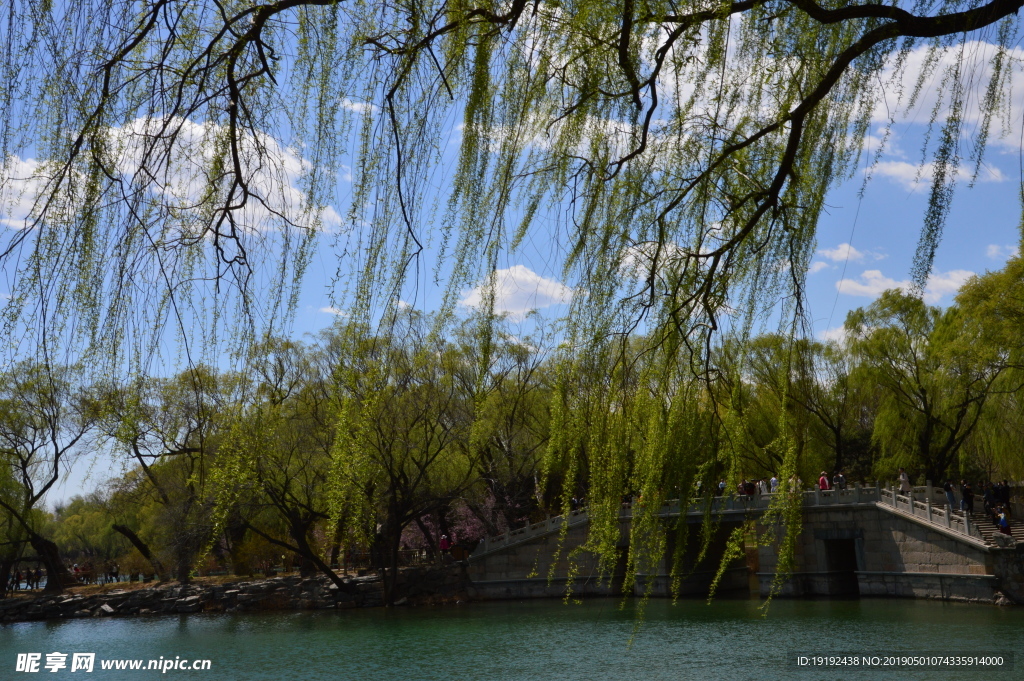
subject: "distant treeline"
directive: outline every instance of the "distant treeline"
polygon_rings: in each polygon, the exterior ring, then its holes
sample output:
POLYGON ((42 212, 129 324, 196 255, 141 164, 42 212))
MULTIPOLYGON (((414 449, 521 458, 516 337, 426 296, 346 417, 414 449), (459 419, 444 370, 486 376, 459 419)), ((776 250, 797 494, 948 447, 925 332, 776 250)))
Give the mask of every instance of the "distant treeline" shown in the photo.
POLYGON ((358 554, 392 578, 405 548, 440 559, 442 534, 465 546, 529 520, 565 511, 573 498, 585 497, 596 515, 626 494, 668 497, 711 492, 724 477, 732 490, 740 479, 795 473, 805 480, 842 470, 850 481, 892 480, 901 466, 917 480, 1022 478, 1024 301, 1019 260, 1005 269, 971 281, 945 311, 895 290, 848 316, 842 337, 824 342, 780 334, 724 337, 721 343, 672 366, 687 367, 665 378, 651 343, 611 338, 606 353, 572 358, 571 342, 553 346, 542 334, 518 339, 501 319, 480 317, 445 325, 410 309, 393 311, 384 332, 344 320, 309 343, 271 339, 253 348, 242 371, 219 371, 201 364, 169 378, 85 381, 82 368, 27 362, 11 367, 0 380, 0 447, 5 465, 0 473, 0 585, 18 565, 43 563, 53 590, 70 583, 69 562, 119 563, 122 571, 185 581, 198 571, 224 570, 245 575, 281 562, 340 581, 333 568, 358 554), (76 458, 99 451, 117 459, 125 472, 98 489, 48 512, 44 501, 76 458))

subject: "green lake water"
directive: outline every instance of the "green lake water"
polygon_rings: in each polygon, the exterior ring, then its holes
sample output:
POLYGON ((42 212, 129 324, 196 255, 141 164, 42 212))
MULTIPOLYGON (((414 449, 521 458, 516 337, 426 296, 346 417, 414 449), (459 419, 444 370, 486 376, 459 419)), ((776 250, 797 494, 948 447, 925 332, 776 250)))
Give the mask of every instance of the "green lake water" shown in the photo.
POLYGON ((621 610, 615 600, 601 599, 568 606, 556 601, 476 603, 456 606, 234 615, 201 615, 27 623, 0 626, 0 679, 210 679, 239 681, 345 679, 396 681, 407 679, 574 679, 671 680, 724 679, 732 681, 783 679, 990 679, 1004 681, 1024 678, 1024 658, 1001 670, 886 670, 798 668, 794 658, 797 653, 877 655, 967 654, 998 653, 1006 657, 1024 650, 1024 609, 890 599, 837 601, 775 601, 765 618, 754 600, 683 601, 675 605, 663 600, 652 601, 631 643, 638 620, 631 605, 621 610), (101 659, 210 659, 210 670, 101 670, 101 659), (67 652, 67 668, 56 672, 16 673, 17 653, 40 653, 67 652), (94 672, 71 671, 71 652, 95 652, 94 672))

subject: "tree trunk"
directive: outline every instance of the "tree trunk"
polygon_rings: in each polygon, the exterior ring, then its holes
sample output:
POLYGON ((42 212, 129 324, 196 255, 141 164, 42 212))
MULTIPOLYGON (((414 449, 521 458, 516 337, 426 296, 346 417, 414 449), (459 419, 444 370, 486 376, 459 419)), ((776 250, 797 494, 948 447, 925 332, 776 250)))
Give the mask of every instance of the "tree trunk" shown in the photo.
POLYGON ((429 557, 432 562, 440 562, 440 555, 438 551, 433 537, 422 521, 421 517, 418 517, 414 520, 417 526, 427 543, 429 557))
POLYGON ((394 523, 389 520, 381 535, 380 547, 382 588, 384 605, 393 605, 397 597, 397 588, 399 572, 399 563, 401 536, 401 529, 398 523, 394 523))
POLYGON ((9 555, 5 555, 0 562, 0 598, 6 598, 8 594, 8 586, 10 582, 10 577, 11 571, 16 559, 9 555))
POLYGON ((439 535, 446 535, 451 542, 452 538, 452 534, 447 517, 448 506, 441 506, 436 509, 434 513, 437 523, 439 535))
POLYGON ((339 558, 341 547, 340 543, 335 539, 331 547, 329 563, 332 567, 339 564, 339 558))
MULTIPOLYGON (((339 564, 339 555, 341 555, 342 547, 343 526, 340 520, 339 520, 335 527, 334 533, 329 562, 332 569, 339 564)), ((343 559, 347 566, 347 546, 343 559)))
MULTIPOLYGON (((396 599, 395 595, 397 584, 397 549, 393 552, 390 546, 382 546, 382 552, 386 560, 380 570, 383 600, 385 605, 392 605, 396 599)), ((388 540, 385 544, 392 544, 388 540)))
POLYGON ((192 552, 188 546, 180 546, 177 552, 176 569, 176 576, 179 583, 184 585, 190 583, 191 579, 192 557, 192 552))
POLYGON ((78 584, 78 582, 67 569, 60 557, 58 549, 55 543, 33 532, 29 537, 30 543, 46 567, 47 573, 47 582, 43 593, 62 593, 66 587, 78 584))
POLYGON ((236 512, 231 514, 225 531, 228 547, 228 555, 231 565, 232 573, 237 576, 246 576, 252 574, 252 568, 241 556, 240 548, 243 544, 248 527, 236 512))
POLYGON ((344 578, 340 576, 316 554, 306 542, 300 542, 298 546, 291 546, 286 543, 271 537, 260 531, 251 525, 247 525, 251 530, 271 543, 280 546, 300 555, 304 555, 308 557, 320 572, 328 577, 338 588, 341 592, 351 594, 356 593, 356 587, 349 583, 345 582, 344 578))
POLYGON ((308 529, 311 523, 298 519, 292 519, 288 530, 299 549, 297 553, 299 557, 299 568, 300 576, 304 578, 312 577, 317 571, 316 565, 313 559, 313 551, 307 539, 308 529))
POLYGON ((132 530, 125 526, 117 524, 113 524, 112 528, 127 538, 129 541, 152 566, 157 576, 158 581, 163 582, 167 579, 166 572, 162 564, 151 552, 147 544, 140 539, 132 530))
POLYGON ((470 511, 485 527, 485 533, 489 536, 495 536, 501 533, 493 517, 493 513, 485 513, 483 509, 476 504, 466 502, 466 506, 470 511))
POLYGON ((355 593, 355 587, 345 582, 343 578, 336 573, 330 566, 325 563, 313 552, 309 550, 308 556, 313 564, 321 573, 325 575, 344 593, 355 593))

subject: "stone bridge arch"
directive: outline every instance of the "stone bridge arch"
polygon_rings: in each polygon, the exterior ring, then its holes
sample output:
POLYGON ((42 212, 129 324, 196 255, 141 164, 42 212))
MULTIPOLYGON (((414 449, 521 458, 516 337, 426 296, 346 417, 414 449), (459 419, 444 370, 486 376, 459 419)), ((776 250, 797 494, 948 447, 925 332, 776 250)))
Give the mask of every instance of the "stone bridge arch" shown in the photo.
MULTIPOLYGON (((834 492, 803 493, 804 517, 794 571, 783 584, 782 596, 895 596, 983 602, 1011 601, 1024 604, 1024 542, 985 535, 971 517, 945 507, 942 490, 930 486, 915 488, 913 499, 876 485, 834 492)), ((489 599, 576 596, 622 596, 632 511, 624 506, 620 523, 620 560, 610 576, 599 575, 596 555, 584 550, 589 521, 585 510, 546 520, 482 541, 467 562, 472 596, 489 599), (564 544, 560 534, 567 523, 564 544)), ((699 540, 689 540, 683 562, 686 574, 679 593, 684 596, 706 596, 712 579, 721 562, 728 536, 747 519, 761 519, 772 495, 752 497, 723 497, 682 507, 677 502, 668 502, 659 513, 670 523, 684 516, 688 527, 697 528, 709 512, 715 520, 715 533, 704 561, 696 562, 699 540)), ((745 546, 745 554, 728 564, 717 593, 766 596, 774 582, 778 558, 775 546, 745 546)), ((638 595, 649 586, 654 596, 671 596, 670 559, 675 547, 671 542, 653 574, 640 574, 632 591, 638 595)), ((1024 535, 1024 526, 1017 522, 1014 532, 1024 535)))

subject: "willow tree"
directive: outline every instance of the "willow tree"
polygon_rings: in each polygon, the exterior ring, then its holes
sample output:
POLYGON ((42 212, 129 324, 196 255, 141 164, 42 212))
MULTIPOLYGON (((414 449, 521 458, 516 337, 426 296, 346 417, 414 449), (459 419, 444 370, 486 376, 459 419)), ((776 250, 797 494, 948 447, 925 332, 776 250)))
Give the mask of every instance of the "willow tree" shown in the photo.
MULTIPOLYGON (((955 475, 962 448, 978 426, 990 397, 1008 390, 1000 387, 1001 379, 1013 368, 1003 347, 981 342, 980 324, 968 324, 968 316, 957 305, 943 311, 899 290, 888 290, 870 306, 849 312, 845 328, 851 337, 850 347, 866 379, 879 386, 881 394, 872 434, 883 456, 876 463, 877 473, 894 477, 898 466, 922 471, 928 480, 939 481, 955 475)), ((1007 392, 1017 392, 1021 386, 1018 380, 1007 392)))
POLYGON ((389 604, 395 600, 403 530, 423 517, 439 514, 478 481, 478 448, 471 441, 473 401, 459 378, 458 366, 463 363, 461 354, 428 332, 429 324, 415 311, 398 312, 393 336, 367 334, 364 327, 352 325, 342 331, 346 351, 336 373, 335 396, 338 414, 333 450, 333 465, 329 474, 334 490, 331 500, 332 520, 357 532, 359 537, 370 549, 372 564, 382 572, 384 599, 389 604))
POLYGON ((254 354, 260 358, 254 367, 257 378, 257 398, 246 416, 246 427, 260 434, 259 451, 249 454, 247 476, 232 480, 235 484, 252 482, 250 493, 240 499, 239 523, 272 545, 292 551, 298 559, 300 573, 307 577, 317 570, 331 575, 330 560, 324 560, 317 549, 314 530, 321 529, 330 516, 326 487, 333 443, 332 387, 329 374, 320 374, 311 350, 283 340, 263 343, 254 354))
MULTIPOLYGON (((987 477, 991 479, 997 470, 1014 479, 1020 479, 1024 473, 1024 463, 1020 455, 1019 444, 1024 436, 1024 326, 1024 258, 1019 256, 1010 259, 1002 269, 973 278, 964 285, 957 297, 956 304, 960 308, 962 327, 952 340, 958 346, 989 354, 991 360, 1006 367, 995 383, 978 427, 967 445, 980 466, 986 469, 987 477)), ((960 466, 966 468, 967 461, 960 466)))
POLYGON ((117 521, 111 528, 121 534, 150 562, 162 581, 167 572, 152 545, 166 546, 177 576, 183 584, 191 578, 194 564, 212 533, 211 508, 213 498, 210 479, 219 450, 232 425, 229 414, 239 399, 239 378, 230 374, 221 374, 207 366, 199 366, 168 379, 139 380, 125 385, 103 384, 96 391, 103 405, 100 431, 117 454, 122 456, 122 467, 130 473, 115 481, 111 510, 117 521), (154 509, 154 513, 138 513, 145 506, 154 509))
MULTIPOLYGON (((0 88, 3 220, 0 260, 12 283, 5 319, 8 337, 23 351, 42 333, 110 361, 105 366, 145 365, 171 329, 179 332, 188 362, 198 350, 217 346, 229 323, 242 343, 285 327, 317 232, 331 227, 343 265, 339 295, 363 321, 402 291, 429 243, 442 253, 450 312, 463 286, 496 269, 500 256, 532 240, 553 241, 565 278, 577 291, 569 316, 566 362, 599 354, 643 325, 643 343, 617 343, 619 361, 632 367, 631 349, 667 355, 647 381, 668 383, 681 360, 704 372, 712 336, 728 310, 750 320, 787 291, 792 315, 799 315, 804 274, 827 191, 852 168, 878 100, 910 109, 938 67, 944 87, 932 115, 932 186, 913 272, 919 286, 927 278, 962 162, 979 167, 991 124, 1007 112, 1008 47, 1017 41, 1019 0, 924 0, 912 4, 770 0, 660 2, 431 0, 382 4, 331 0, 205 0, 89 0, 77 3, 13 0, 0 9, 0 88), (966 160, 959 149, 976 70, 966 43, 977 38, 994 43, 976 145, 966 160), (351 203, 343 220, 334 208, 340 166, 352 167, 351 203), (914 51, 923 51, 924 70, 908 75, 914 51)), ((605 388, 566 393, 559 447, 580 447, 587 433, 585 396, 641 419, 663 402, 634 402, 605 388)), ((625 434, 616 433, 617 463, 589 471, 593 489, 619 489, 601 475, 632 476, 625 434)), ((665 483, 646 473, 644 485, 665 483)))
POLYGON ((45 591, 58 593, 76 581, 59 555, 57 545, 43 533, 41 513, 46 494, 57 484, 75 459, 82 455, 99 412, 93 396, 80 386, 76 369, 23 362, 0 374, 0 465, 3 469, 0 480, 17 482, 16 493, 7 483, 0 488, 0 510, 7 518, 7 526, 20 526, 19 534, 34 550, 48 572, 45 591))

